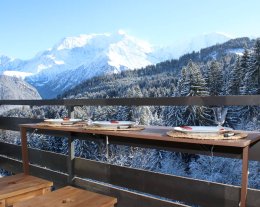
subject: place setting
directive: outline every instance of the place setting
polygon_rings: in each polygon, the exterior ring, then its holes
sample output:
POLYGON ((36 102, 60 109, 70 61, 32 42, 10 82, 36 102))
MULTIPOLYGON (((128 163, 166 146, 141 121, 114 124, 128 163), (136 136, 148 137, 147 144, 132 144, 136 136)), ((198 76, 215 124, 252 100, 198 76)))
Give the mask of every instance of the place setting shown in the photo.
POLYGON ((92 121, 91 117, 93 117, 89 114, 88 124, 83 127, 84 129, 89 130, 95 130, 114 131, 134 131, 143 130, 145 127, 141 125, 139 125, 140 123, 140 111, 137 107, 132 113, 133 119, 135 121, 126 121, 118 120, 100 121, 92 121))
POLYGON ((182 126, 174 127, 174 130, 167 132, 167 135, 176 138, 200 139, 203 140, 236 140, 245 138, 249 135, 248 134, 239 132, 239 131, 234 130, 231 128, 221 126, 224 124, 226 117, 228 109, 226 108, 219 107, 215 107, 211 110, 213 110, 214 118, 214 123, 218 125, 216 126, 182 126))
POLYGON ((131 121, 124 121, 112 120, 110 121, 93 121, 91 125, 87 125, 83 127, 83 129, 90 130, 96 130, 113 131, 136 131, 144 129, 144 127, 139 125, 136 125, 136 123, 131 121))
POLYGON ((82 127, 88 124, 87 123, 87 122, 82 119, 76 119, 65 117, 64 118, 58 119, 46 119, 42 122, 36 124, 40 126, 59 127, 82 127))

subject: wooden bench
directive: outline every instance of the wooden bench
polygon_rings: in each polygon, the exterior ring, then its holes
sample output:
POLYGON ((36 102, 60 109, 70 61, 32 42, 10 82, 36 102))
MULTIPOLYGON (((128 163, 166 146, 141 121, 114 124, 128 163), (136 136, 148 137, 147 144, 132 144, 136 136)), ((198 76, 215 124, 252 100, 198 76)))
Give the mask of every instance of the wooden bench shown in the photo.
POLYGON ((84 190, 76 188, 70 186, 66 186, 66 187, 60 189, 44 195, 43 196, 39 196, 32 199, 21 202, 15 204, 14 207, 44 207, 48 206, 63 207, 112 207, 117 203, 117 199, 115 198, 99 194, 84 190))
POLYGON ((36 196, 42 195, 46 193, 51 191, 51 187, 53 184, 52 182, 38 178, 33 176, 22 174, 17 174, 17 175, 0 178, 0 207, 8 207, 12 206, 17 202, 26 200, 32 198, 36 196))

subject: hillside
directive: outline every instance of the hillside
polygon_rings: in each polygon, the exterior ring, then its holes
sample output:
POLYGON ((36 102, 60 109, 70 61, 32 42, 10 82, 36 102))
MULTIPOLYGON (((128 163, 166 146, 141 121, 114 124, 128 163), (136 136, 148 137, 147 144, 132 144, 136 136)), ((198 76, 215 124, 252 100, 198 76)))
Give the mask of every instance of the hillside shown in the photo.
MULTIPOLYGON (((8 76, 0 75, 0 99, 5 100, 16 100, 41 99, 41 97, 37 91, 36 89, 26 82, 18 78, 8 76)), ((14 106, 0 106, 0 114, 5 111, 9 109, 16 107, 14 106)))

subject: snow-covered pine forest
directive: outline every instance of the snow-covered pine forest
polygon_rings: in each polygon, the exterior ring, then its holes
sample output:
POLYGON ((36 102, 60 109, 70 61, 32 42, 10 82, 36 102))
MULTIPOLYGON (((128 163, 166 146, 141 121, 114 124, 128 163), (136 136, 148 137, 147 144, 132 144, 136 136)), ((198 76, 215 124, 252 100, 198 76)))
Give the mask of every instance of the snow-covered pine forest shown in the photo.
MULTIPOLYGON (((106 98, 129 97, 154 97, 177 96, 251 95, 260 94, 260 38, 252 42, 247 38, 235 39, 221 45, 212 46, 196 53, 186 54, 178 60, 171 60, 141 69, 132 71, 125 71, 119 74, 96 77, 86 81, 61 95, 57 98, 106 98), (226 52, 237 50, 243 46, 242 54, 226 52)), ((113 164, 184 176, 237 185, 240 183, 241 165, 240 160, 210 156, 193 155, 159 150, 114 145, 110 145, 110 155, 108 159, 104 158, 105 148, 104 143, 78 140, 76 146, 76 155, 81 157, 108 162, 113 164)), ((115 107, 92 107, 84 106, 75 108, 75 117, 86 119, 91 114, 93 120, 132 120, 136 109, 140 110, 140 124, 173 126, 184 125, 214 125, 212 108, 203 106, 179 106, 127 107, 123 106, 115 107)), ((226 121, 224 125, 237 129, 260 130, 259 115, 259 106, 251 107, 229 107, 226 121)), ((45 118, 58 118, 68 116, 65 107, 46 107, 21 108, 13 109, 7 112, 2 116, 45 118)), ((63 137, 54 140, 48 136, 34 134, 30 135, 30 146, 41 149, 54 151, 60 153, 67 153, 67 140, 63 137)), ((250 162, 249 187, 260 189, 260 162, 250 162)), ((19 133, 15 137, 13 132, 6 131, 0 135, 3 141, 20 144, 19 133)))

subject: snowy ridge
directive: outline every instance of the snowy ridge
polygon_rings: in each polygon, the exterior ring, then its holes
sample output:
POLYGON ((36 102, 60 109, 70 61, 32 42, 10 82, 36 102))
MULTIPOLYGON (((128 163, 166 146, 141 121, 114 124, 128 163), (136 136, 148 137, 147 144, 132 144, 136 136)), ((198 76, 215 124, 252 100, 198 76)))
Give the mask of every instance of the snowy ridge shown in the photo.
MULTIPOLYGON (((86 45, 88 42, 89 41, 97 36, 102 35, 100 34, 92 34, 88 35, 84 34, 82 34, 77 37, 67 37, 62 40, 59 44, 55 46, 55 49, 58 50, 70 49, 78 47, 82 47, 86 45)), ((103 35, 108 35, 109 37, 109 34, 105 34, 103 35)))
POLYGON ((129 35, 121 30, 116 33, 92 34, 84 34, 74 37, 66 37, 53 47, 45 51, 39 53, 33 58, 29 60, 23 61, 16 59, 12 59, 4 56, 0 56, 0 71, 7 75, 23 78, 38 89, 43 96, 49 98, 61 93, 65 90, 85 80, 98 75, 115 73, 119 73, 123 70, 133 69, 137 69, 164 61, 168 59, 178 58, 185 53, 198 50, 204 47, 220 43, 230 39, 222 34, 216 34, 204 35, 193 40, 176 44, 168 47, 156 47, 145 41, 129 35), (50 90, 49 86, 56 85, 50 90))
POLYGON ((209 33, 211 34, 206 34, 194 37, 194 38, 187 40, 183 40, 177 41, 171 45, 167 46, 158 47, 156 51, 156 56, 161 57, 162 60, 164 58, 162 57, 167 57, 169 59, 177 59, 184 54, 189 53, 195 51, 195 52, 200 51, 200 49, 212 46, 217 44, 221 44, 233 38, 221 33, 209 33))

